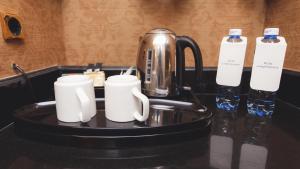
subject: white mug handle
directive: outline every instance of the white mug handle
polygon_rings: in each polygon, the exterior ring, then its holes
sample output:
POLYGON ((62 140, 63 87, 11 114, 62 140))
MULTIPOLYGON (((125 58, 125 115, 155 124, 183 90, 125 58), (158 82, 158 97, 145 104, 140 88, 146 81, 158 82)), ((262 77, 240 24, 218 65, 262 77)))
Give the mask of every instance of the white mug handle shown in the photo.
POLYGON ((132 94, 140 100, 142 101, 143 107, 142 115, 138 112, 134 112, 134 114, 133 114, 136 120, 140 121, 144 121, 147 120, 147 119, 149 115, 149 99, 143 94, 142 94, 136 87, 131 90, 132 94))
POLYGON ((84 122, 88 122, 91 119, 90 114, 90 104, 91 102, 89 98, 86 94, 81 88, 77 88, 76 90, 76 94, 80 102, 81 110, 79 115, 80 121, 84 122))

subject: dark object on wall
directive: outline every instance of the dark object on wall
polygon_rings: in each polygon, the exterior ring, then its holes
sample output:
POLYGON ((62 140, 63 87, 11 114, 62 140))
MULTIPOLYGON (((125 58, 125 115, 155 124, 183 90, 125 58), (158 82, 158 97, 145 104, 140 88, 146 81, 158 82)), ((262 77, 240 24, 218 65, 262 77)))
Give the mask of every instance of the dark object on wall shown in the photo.
POLYGON ((22 27, 20 21, 14 17, 6 16, 4 17, 6 18, 4 18, 7 23, 9 30, 12 34, 14 36, 19 36, 21 33, 22 27))

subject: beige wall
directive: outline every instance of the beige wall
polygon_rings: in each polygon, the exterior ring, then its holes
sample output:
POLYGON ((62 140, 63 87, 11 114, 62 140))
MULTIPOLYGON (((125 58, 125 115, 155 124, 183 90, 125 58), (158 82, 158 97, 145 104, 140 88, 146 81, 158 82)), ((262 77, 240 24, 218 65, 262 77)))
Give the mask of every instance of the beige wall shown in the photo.
MULTIPOLYGON (((299 30, 300 20, 296 17, 300 15, 300 0, 294 0, 248 0, 0 0, 0 11, 11 9, 17 11, 24 21, 25 39, 24 43, 6 43, 0 34, 0 77, 6 77, 14 74, 9 65, 15 61, 27 71, 39 69, 59 64, 66 65, 83 65, 89 63, 102 62, 106 65, 122 65, 127 66, 135 64, 138 42, 138 38, 153 27, 166 27, 172 29, 179 35, 188 35, 197 41, 202 51, 205 66, 217 66, 219 43, 230 27, 238 27, 243 29, 243 34, 248 37, 249 44, 247 49, 246 66, 251 66, 253 57, 255 37, 260 36, 265 26, 278 26, 281 30, 281 34, 287 38, 288 48, 285 64, 285 68, 300 71, 299 30)), ((192 67, 193 59, 189 50, 187 64, 192 67)))
MULTIPOLYGON (((179 35, 186 35, 190 36, 197 41, 201 49, 205 66, 217 66, 219 44, 223 36, 227 34, 229 28, 234 27, 238 27, 243 29, 243 34, 249 37, 249 43, 246 61, 246 66, 250 66, 252 63, 255 37, 261 35, 264 26, 265 16, 265 4, 264 0, 108 0, 63 0, 63 16, 64 36, 66 61, 65 64, 70 65, 79 65, 97 62, 102 62, 106 65, 134 65, 135 63, 139 37, 154 27, 166 27, 172 29, 179 35)), ((193 65, 193 59, 190 53, 187 61, 188 65, 193 65)))
POLYGON ((287 51, 285 61, 285 68, 293 70, 300 71, 300 18, 299 20, 300 14, 300 0, 268 0, 267 3, 267 14, 265 26, 270 26, 279 27, 280 29, 280 34, 286 38, 288 44, 287 49, 287 51))
POLYGON ((63 63, 64 55, 64 46, 62 36, 62 28, 61 5, 61 0, 0 0, 0 11, 16 11, 24 21, 23 26, 25 33, 25 39, 23 43, 19 41, 7 42, 2 38, 2 31, 0 26, 0 77, 5 77, 15 75, 10 66, 13 62, 17 63, 27 71, 39 69, 63 63))

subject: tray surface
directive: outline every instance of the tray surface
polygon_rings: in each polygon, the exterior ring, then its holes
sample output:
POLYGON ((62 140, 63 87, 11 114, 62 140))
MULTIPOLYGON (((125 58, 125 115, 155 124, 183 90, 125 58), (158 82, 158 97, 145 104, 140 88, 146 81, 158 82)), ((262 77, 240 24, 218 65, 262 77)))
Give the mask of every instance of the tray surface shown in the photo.
POLYGON ((29 105, 17 110, 15 114, 15 119, 17 131, 22 131, 22 135, 27 132, 35 137, 40 135, 44 138, 55 136, 55 138, 69 138, 110 139, 116 140, 117 139, 127 139, 146 138, 152 137, 159 138, 160 135, 165 139, 169 136, 174 136, 178 137, 181 134, 185 135, 189 133, 206 129, 210 126, 212 114, 211 112, 200 109, 191 102, 185 102, 160 99, 150 99, 150 109, 149 118, 144 122, 135 121, 122 123, 111 121, 105 118, 104 98, 97 98, 97 114, 87 123, 78 122, 74 123, 67 123, 59 121, 56 116, 55 101, 43 102, 29 105))

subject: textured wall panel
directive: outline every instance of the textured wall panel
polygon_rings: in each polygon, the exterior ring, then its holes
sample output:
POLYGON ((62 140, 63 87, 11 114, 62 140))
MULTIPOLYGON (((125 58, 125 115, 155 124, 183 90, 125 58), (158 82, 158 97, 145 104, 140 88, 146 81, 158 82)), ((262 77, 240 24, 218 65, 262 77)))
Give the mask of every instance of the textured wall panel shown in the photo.
MULTIPOLYGON (((18 63, 28 71, 43 68, 57 64, 70 65, 81 65, 96 62, 102 62, 106 65, 123 65, 127 66, 135 64, 136 55, 139 37, 152 28, 157 27, 166 27, 172 29, 179 35, 189 35, 197 41, 202 51, 205 66, 216 66, 217 64, 220 41, 230 27, 239 27, 243 29, 243 34, 249 37, 249 44, 247 49, 246 66, 251 66, 253 57, 255 37, 261 36, 264 26, 278 26, 281 30, 281 34, 287 38, 288 46, 285 68, 296 70, 300 71, 299 44, 300 22, 297 18, 300 10, 300 0, 269 0, 266 5, 264 0, 109 0, 37 0, 1 0, 0 5, 0 10, 11 9, 18 12, 24 21, 25 39, 24 43, 14 42, 6 42, 0 37, 0 77, 10 76, 14 74, 9 67, 12 62, 18 63)), ((188 65, 192 66, 193 59, 188 49, 188 65)))
MULTIPOLYGON (((202 51, 205 66, 217 66, 219 47, 222 37, 227 34, 229 28, 238 27, 243 29, 243 34, 249 37, 249 42, 246 60, 246 66, 250 66, 252 63, 255 37, 261 35, 263 30, 265 18, 265 4, 264 0, 108 0, 63 0, 63 18, 66 64, 71 65, 79 65, 96 62, 102 62, 106 65, 131 65, 135 64, 139 36, 143 34, 152 28, 157 27, 166 27, 172 29, 179 35, 188 35, 195 39, 198 43, 202 51)), ((188 65, 192 66, 193 61, 190 50, 188 53, 188 65)))
POLYGON ((17 12, 24 22, 23 25, 25 33, 25 39, 23 42, 17 41, 6 42, 2 37, 2 31, 0 27, 0 77, 4 77, 14 75, 14 73, 10 67, 11 63, 15 62, 28 71, 44 68, 61 63, 63 63, 64 55, 64 48, 62 32, 61 0, 0 0, 0 11, 13 11, 17 12))
POLYGON ((268 26, 275 27, 279 27, 280 29, 280 34, 286 38, 288 44, 286 56, 285 61, 285 65, 284 63, 285 68, 293 70, 300 71, 300 18, 299 20, 300 14, 300 0, 268 0, 267 3, 267 15, 265 24, 268 28, 268 26))

